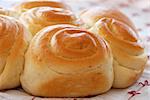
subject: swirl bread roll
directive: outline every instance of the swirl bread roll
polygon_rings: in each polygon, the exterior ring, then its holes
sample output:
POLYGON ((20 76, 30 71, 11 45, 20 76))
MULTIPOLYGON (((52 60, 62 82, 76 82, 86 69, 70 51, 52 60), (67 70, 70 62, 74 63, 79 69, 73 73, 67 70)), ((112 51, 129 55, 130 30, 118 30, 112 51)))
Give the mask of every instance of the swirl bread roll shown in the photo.
POLYGON ((23 13, 20 18, 20 19, 23 23, 30 31, 34 36, 38 31, 47 26, 58 24, 77 24, 76 22, 76 18, 74 14, 73 15, 72 11, 59 8, 43 7, 35 7, 37 8, 33 8, 29 10, 28 11, 23 13))
POLYGON ((69 6, 68 6, 62 2, 57 0, 58 1, 54 0, 33 0, 29 1, 22 2, 18 5, 14 7, 16 8, 13 9, 17 10, 17 13, 18 11, 21 15, 22 12, 25 12, 30 9, 37 7, 46 7, 59 8, 66 9, 70 9, 69 6))
POLYGON ((96 7, 88 10, 84 10, 81 14, 80 17, 83 23, 85 23, 85 27, 87 28, 91 27, 99 20, 104 17, 112 18, 122 22, 128 25, 129 26, 136 32, 136 29, 134 25, 128 17, 118 10, 114 8, 108 8, 96 7))
POLYGON ((22 24, 21 25, 18 21, 13 18, 7 16, 1 15, 0 16, 0 90, 14 88, 20 85, 20 75, 23 69, 24 61, 24 54, 27 48, 28 44, 28 43, 30 39, 28 32, 26 32, 22 24))
POLYGON ((112 57, 110 49, 106 42, 98 36, 87 31, 71 25, 65 25, 55 25, 47 27, 43 29, 35 35, 31 42, 29 47, 25 56, 25 66, 24 71, 21 76, 21 83, 24 90, 31 94, 36 96, 53 97, 80 97, 99 94, 107 91, 111 88, 113 81, 112 57))
POLYGON ((100 35, 104 37, 104 39, 108 42, 112 49, 114 61, 113 67, 114 65, 114 72, 115 74, 113 86, 115 88, 125 88, 131 85, 136 82, 137 79, 139 78, 143 71, 147 60, 147 57, 144 51, 144 49, 141 45, 140 42, 141 42, 137 34, 127 25, 121 22, 114 19, 108 18, 102 18, 90 29, 91 31, 100 35))

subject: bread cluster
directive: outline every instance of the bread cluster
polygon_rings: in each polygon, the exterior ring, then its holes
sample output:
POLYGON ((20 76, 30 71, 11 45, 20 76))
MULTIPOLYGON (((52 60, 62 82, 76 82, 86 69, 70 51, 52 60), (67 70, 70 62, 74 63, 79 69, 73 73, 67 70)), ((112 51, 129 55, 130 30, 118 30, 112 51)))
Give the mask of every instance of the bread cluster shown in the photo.
POLYGON ((17 87, 21 85, 24 90, 28 93, 35 96, 50 97, 82 97, 96 95, 106 92, 112 88, 124 88, 128 87, 132 85, 138 80, 142 73, 144 69, 147 59, 144 48, 141 44, 141 40, 138 34, 134 25, 128 17, 121 12, 115 9, 109 8, 103 8, 98 7, 86 10, 79 15, 78 19, 69 6, 60 1, 52 0, 35 0, 33 1, 26 1, 21 3, 14 7, 14 11, 17 16, 16 18, 11 17, 4 9, 0 9, 0 90, 11 89, 17 87))

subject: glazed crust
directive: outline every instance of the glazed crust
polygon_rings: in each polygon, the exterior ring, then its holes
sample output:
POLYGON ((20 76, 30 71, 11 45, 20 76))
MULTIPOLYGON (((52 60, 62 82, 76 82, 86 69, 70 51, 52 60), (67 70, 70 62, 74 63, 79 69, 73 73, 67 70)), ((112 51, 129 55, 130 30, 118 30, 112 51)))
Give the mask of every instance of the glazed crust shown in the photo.
POLYGON ((14 88, 20 85, 20 75, 23 69, 24 61, 24 54, 27 48, 29 40, 31 39, 30 34, 27 32, 25 30, 22 24, 21 24, 16 20, 13 18, 7 16, 1 15, 0 16, 0 90, 14 88))
POLYGON ((80 17, 82 21, 86 26, 84 26, 88 28, 91 27, 99 20, 104 17, 111 18, 115 19, 124 23, 131 27, 136 33, 136 29, 134 25, 130 19, 124 14, 120 11, 114 8, 108 8, 96 7, 94 8, 85 10, 81 13, 80 17))
POLYGON ((74 14, 73 15, 72 11, 59 8, 43 7, 39 7, 31 9, 26 12, 25 12, 21 15, 20 19, 23 23, 30 31, 34 36, 38 31, 47 26, 58 24, 77 24, 76 22, 76 18, 74 14))
POLYGON ((37 96, 52 97, 81 97, 103 93, 107 91, 111 88, 113 81, 113 77, 112 58, 111 51, 105 40, 83 29, 81 29, 75 26, 69 25, 54 25, 43 29, 38 33, 34 37, 25 56, 25 68, 23 73, 21 76, 21 80, 22 86, 27 92, 37 96))
POLYGON ((125 88, 132 85, 132 84, 136 82, 139 77, 142 73, 144 69, 147 59, 147 57, 144 51, 144 49, 141 45, 141 42, 137 34, 127 25, 117 20, 109 18, 102 18, 102 19, 96 22, 96 24, 89 30, 91 31, 104 37, 104 38, 109 44, 112 49, 114 61, 114 65, 113 63, 115 76, 114 80, 113 87, 118 88, 125 88))

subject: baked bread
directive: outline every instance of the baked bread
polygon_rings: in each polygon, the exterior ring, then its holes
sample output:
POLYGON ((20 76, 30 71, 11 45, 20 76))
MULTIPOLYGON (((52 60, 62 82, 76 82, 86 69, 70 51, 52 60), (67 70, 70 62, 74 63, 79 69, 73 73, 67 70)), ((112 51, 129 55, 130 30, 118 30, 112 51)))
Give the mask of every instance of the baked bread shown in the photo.
POLYGON ((75 26, 69 25, 55 25, 47 27, 43 29, 34 36, 32 40, 25 56, 25 66, 23 74, 21 76, 21 83, 24 90, 29 93, 36 96, 53 97, 80 97, 94 95, 106 92, 111 88, 113 81, 112 55, 109 47, 105 41, 100 37, 85 30, 79 28, 75 26))
POLYGON ((118 10, 114 8, 108 8, 110 7, 105 8, 99 7, 95 7, 95 8, 84 10, 80 15, 80 17, 85 26, 83 27, 89 28, 93 26, 97 21, 104 17, 112 18, 120 21, 128 25, 129 26, 136 32, 136 29, 134 25, 128 17, 124 14, 118 10))
POLYGON ((54 0, 30 0, 32 1, 28 1, 22 2, 16 6, 14 7, 17 11, 19 13, 25 12, 30 9, 32 8, 39 7, 46 7, 59 8, 66 9, 70 9, 67 5, 62 2, 57 0, 58 1, 54 0))
POLYGON ((76 18, 74 14, 73 15, 72 11, 59 8, 43 7, 35 7, 37 8, 33 8, 29 10, 28 11, 23 13, 20 18, 20 19, 22 22, 29 30, 34 36, 38 31, 47 26, 58 24, 75 24, 73 25, 77 24, 76 22, 76 18))
POLYGON ((23 69, 24 61, 24 54, 27 48, 29 40, 30 40, 29 33, 25 31, 25 30, 22 24, 21 24, 16 20, 13 18, 7 16, 1 15, 0 16, 0 90, 14 88, 20 85, 20 75, 23 69))
POLYGON ((96 24, 89 30, 100 35, 108 42, 112 50, 114 61, 113 65, 114 67, 114 80, 113 87, 116 88, 125 88, 132 85, 132 84, 136 82, 136 81, 142 73, 144 69, 147 59, 147 57, 144 51, 144 49, 141 45, 140 42, 141 42, 137 34, 127 25, 120 21, 110 18, 103 18, 96 22, 96 24))

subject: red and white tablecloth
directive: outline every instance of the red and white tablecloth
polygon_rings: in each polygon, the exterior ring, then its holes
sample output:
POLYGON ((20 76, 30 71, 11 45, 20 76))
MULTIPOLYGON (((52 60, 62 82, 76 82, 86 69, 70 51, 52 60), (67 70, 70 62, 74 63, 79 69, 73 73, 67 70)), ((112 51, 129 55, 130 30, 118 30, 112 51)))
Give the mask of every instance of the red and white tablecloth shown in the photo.
MULTIPOLYGON (((65 100, 130 100, 150 100, 150 0, 63 0, 67 3, 72 6, 73 11, 77 14, 79 14, 82 9, 90 8, 95 6, 114 7, 121 10, 122 11, 133 21, 136 26, 145 46, 147 54, 149 55, 149 60, 146 66, 146 68, 143 74, 139 80, 138 79, 137 83, 130 87, 126 89, 112 89, 108 92, 104 94, 88 98, 62 98, 65 100)), ((18 89, 3 91, 0 92, 0 100, 43 100, 61 100, 61 98, 40 98, 31 96, 25 93, 24 92, 22 89, 18 88, 18 89)), ((0 6, 11 9, 11 6, 21 1, 22 0, 0 0, 0 6)))

